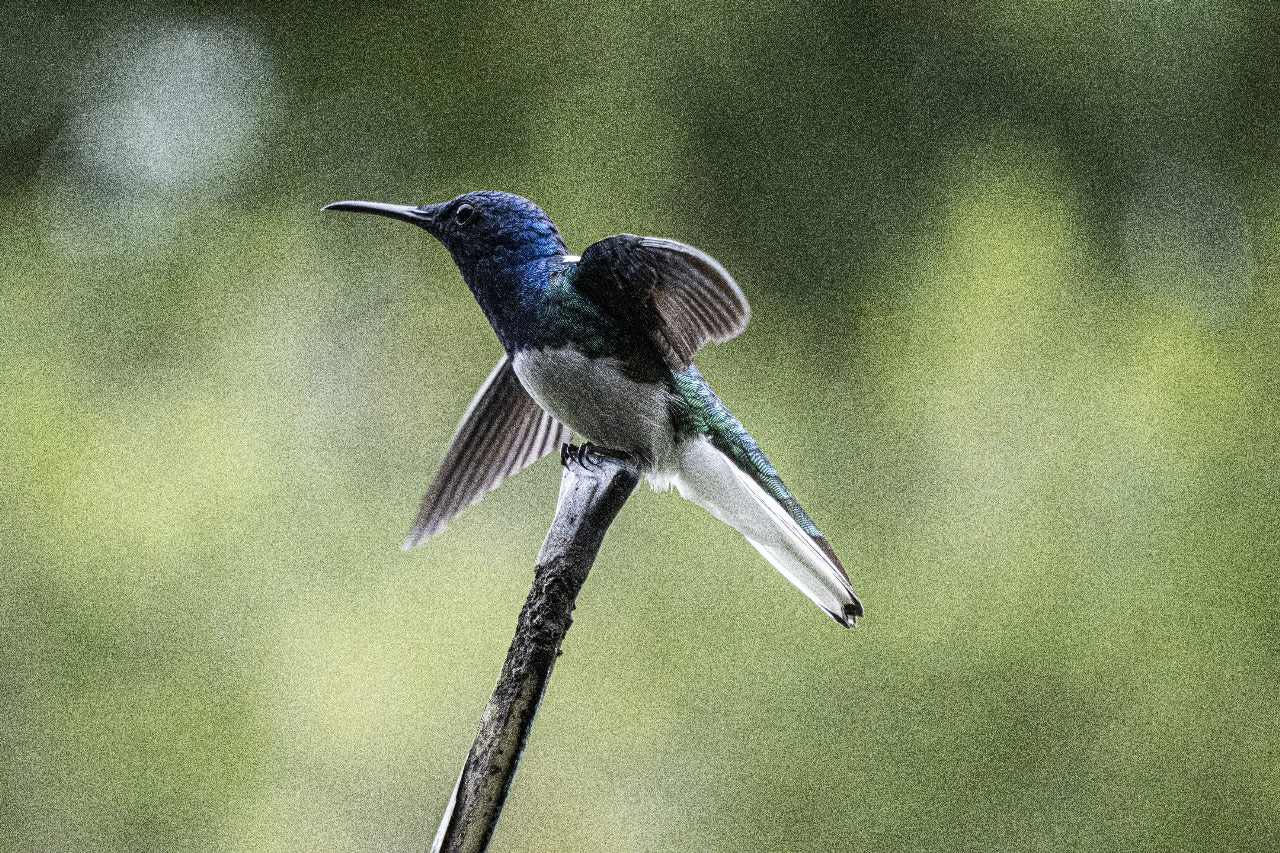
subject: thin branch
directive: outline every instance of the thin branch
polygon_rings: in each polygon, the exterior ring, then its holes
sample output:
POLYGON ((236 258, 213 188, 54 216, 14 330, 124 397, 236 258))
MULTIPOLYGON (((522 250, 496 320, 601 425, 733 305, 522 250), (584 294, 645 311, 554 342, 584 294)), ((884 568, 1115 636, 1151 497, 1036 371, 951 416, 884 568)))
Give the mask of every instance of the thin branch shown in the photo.
POLYGON ((434 841, 431 853, 480 853, 486 849, 498 819, 539 704, 565 636, 571 624, 574 604, 609 526, 638 483, 639 475, 630 463, 611 458, 592 458, 588 466, 570 462, 564 469, 556 514, 538 557, 532 589, 520 615, 514 637, 497 684, 487 704, 477 734, 434 841))

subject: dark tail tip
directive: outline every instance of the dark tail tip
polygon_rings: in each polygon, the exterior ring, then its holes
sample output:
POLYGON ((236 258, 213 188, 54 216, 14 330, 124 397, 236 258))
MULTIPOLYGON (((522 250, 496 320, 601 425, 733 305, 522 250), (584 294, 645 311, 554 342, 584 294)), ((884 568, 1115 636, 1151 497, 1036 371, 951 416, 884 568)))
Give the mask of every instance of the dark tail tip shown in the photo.
POLYGON ((855 627, 857 619, 864 616, 864 610, 860 601, 855 597, 852 602, 844 605, 842 615, 835 617, 837 622, 841 623, 845 627, 851 629, 855 627))

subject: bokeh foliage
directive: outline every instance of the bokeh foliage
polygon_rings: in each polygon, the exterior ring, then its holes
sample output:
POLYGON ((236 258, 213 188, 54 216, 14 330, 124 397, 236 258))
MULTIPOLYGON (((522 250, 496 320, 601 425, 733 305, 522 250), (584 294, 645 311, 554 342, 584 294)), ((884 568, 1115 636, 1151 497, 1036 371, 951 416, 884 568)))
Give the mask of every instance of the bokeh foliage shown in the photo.
POLYGON ((854 634, 839 632, 731 531, 669 495, 637 494, 605 543, 494 843, 501 850, 1273 850, 1280 847, 1280 522, 1278 35, 1275 11, 1233 2, 814 4, 521 4, 7 4, 0 48, 0 850, 351 851, 422 850, 447 797, 504 652, 553 503, 558 473, 549 461, 511 481, 417 553, 395 548, 457 419, 499 348, 443 251, 407 226, 317 212, 339 197, 424 202, 485 186, 529 194, 557 218, 573 248, 618 230, 674 236, 710 250, 735 273, 755 307, 749 331, 698 360, 842 552, 869 614, 854 634))

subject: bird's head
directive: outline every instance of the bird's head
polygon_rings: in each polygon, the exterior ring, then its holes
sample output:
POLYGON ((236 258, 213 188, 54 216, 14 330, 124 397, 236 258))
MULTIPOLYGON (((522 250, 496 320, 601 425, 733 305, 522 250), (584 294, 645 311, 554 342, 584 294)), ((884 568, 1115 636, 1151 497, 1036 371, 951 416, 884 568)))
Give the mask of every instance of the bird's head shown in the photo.
POLYGON ((413 206, 364 201, 342 201, 327 205, 324 209, 381 215, 418 225, 442 242, 465 273, 487 258, 518 263, 539 258, 565 254, 565 248, 557 227, 537 205, 522 196, 500 191, 473 191, 442 203, 413 206))

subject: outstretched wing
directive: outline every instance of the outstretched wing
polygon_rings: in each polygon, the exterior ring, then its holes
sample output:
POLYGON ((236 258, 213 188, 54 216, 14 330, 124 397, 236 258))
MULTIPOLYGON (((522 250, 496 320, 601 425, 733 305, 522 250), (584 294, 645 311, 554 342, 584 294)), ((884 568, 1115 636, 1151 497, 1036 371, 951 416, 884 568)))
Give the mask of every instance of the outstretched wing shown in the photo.
POLYGON ((721 342, 731 339, 745 329, 750 309, 738 285, 715 259, 698 249, 673 240, 622 234, 603 239, 586 247, 578 263, 573 286, 619 320, 645 329, 668 365, 675 371, 687 367, 696 351, 708 341, 721 342))
POLYGON ((403 546, 406 550, 421 544, 440 531, 457 512, 474 503, 510 476, 546 455, 571 438, 571 430, 544 412, 522 387, 511 366, 508 356, 504 354, 475 396, 457 429, 436 475, 424 498, 412 531, 403 546))

